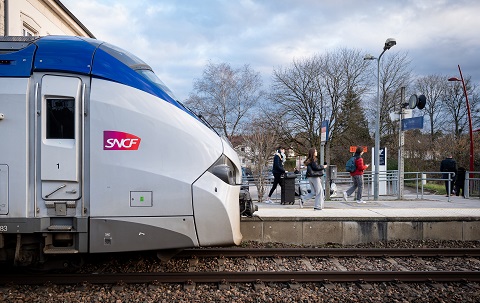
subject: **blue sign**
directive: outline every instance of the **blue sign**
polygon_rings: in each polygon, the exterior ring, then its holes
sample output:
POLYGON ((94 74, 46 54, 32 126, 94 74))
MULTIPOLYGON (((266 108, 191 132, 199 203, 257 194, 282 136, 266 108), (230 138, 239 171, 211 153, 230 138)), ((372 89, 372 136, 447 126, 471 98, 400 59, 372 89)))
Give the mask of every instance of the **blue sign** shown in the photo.
POLYGON ((423 116, 419 116, 421 117, 416 117, 404 119, 402 119, 402 131, 413 129, 423 129, 423 123, 424 121, 423 116))
POLYGON ((385 157, 386 155, 385 150, 385 146, 384 148, 380 148, 379 153, 379 159, 380 165, 385 165, 385 157))
MULTIPOLYGON (((385 165, 386 159, 385 147, 379 149, 379 159, 380 165, 385 165)), ((376 162, 376 158, 375 158, 372 153, 372 160, 375 166, 376 162)), ((372 151, 374 151, 373 148, 372 151)))

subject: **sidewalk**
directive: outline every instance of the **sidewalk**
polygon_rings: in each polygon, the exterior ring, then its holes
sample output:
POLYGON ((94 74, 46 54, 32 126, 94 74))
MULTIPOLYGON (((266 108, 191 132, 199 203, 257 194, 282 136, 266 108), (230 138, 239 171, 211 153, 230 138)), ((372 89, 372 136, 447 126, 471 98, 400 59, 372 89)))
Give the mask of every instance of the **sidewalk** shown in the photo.
MULTIPOLYGON (((413 203, 413 205, 431 204, 430 202, 434 201, 446 203, 444 207, 451 207, 452 204, 459 205, 463 207, 480 207, 480 197, 470 197, 468 200, 460 196, 450 196, 450 202, 448 202, 449 198, 444 195, 437 195, 424 192, 423 195, 419 191, 418 195, 415 189, 405 188, 403 198, 399 201, 397 195, 390 195, 380 196, 378 201, 373 201, 373 196, 365 196, 363 197, 366 202, 371 205, 388 202, 394 202, 413 203)), ((250 185, 250 194, 254 202, 259 205, 269 205, 273 206, 277 205, 282 206, 289 206, 289 205, 280 205, 281 195, 281 189, 279 185, 271 198, 276 203, 272 204, 258 203, 258 193, 255 185, 250 185)), ((348 198, 348 202, 343 201, 342 192, 349 186, 338 186, 338 190, 335 196, 331 196, 330 201, 326 200, 326 204, 334 205, 336 207, 341 205, 337 204, 346 204, 344 205, 356 204, 353 195, 348 198)), ((298 208, 299 196, 295 196, 295 204, 298 208)), ((306 202, 307 206, 310 201, 313 206, 313 199, 306 202)), ((440 205, 434 203, 432 207, 437 207, 440 205)))
POLYGON ((452 202, 442 201, 439 196, 439 199, 423 200, 395 200, 373 201, 362 204, 358 204, 355 202, 326 201, 324 209, 320 211, 313 210, 313 201, 308 201, 301 209, 298 204, 290 205, 256 203, 258 210, 254 213, 254 217, 275 219, 284 218, 316 218, 352 221, 375 220, 396 220, 403 221, 408 220, 415 221, 432 220, 445 221, 457 219, 460 220, 480 220, 480 200, 469 200, 465 199, 452 202))

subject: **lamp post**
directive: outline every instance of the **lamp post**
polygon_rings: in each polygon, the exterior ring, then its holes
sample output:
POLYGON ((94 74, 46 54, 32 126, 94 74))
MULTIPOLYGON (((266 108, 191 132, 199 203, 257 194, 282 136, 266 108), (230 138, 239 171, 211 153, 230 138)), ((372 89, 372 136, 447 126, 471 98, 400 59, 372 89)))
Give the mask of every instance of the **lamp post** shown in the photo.
POLYGON ((473 132, 472 127, 471 112, 467 93, 465 84, 461 70, 460 65, 458 65, 458 67, 461 79, 459 79, 455 77, 449 78, 448 81, 457 81, 462 82, 463 87, 463 91, 466 99, 466 103, 468 116, 469 128, 470 145, 469 166, 470 164, 469 169, 470 172, 474 171, 474 151, 473 132))
POLYGON ((379 196, 379 181, 380 149, 380 117, 381 111, 380 88, 380 60, 383 54, 392 47, 397 44, 395 38, 388 38, 385 43, 382 53, 376 58, 370 55, 366 56, 363 60, 377 60, 377 105, 376 116, 375 137, 374 160, 375 164, 374 179, 374 200, 378 200, 379 196))

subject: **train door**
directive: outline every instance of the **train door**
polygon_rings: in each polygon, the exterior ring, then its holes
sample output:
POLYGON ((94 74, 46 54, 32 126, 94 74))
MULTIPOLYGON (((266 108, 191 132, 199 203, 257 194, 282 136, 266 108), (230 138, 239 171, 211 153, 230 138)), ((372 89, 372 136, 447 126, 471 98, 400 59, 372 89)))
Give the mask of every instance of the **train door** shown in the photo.
POLYGON ((79 77, 71 76, 43 75, 36 89, 36 109, 37 115, 36 136, 38 151, 36 155, 37 169, 36 173, 37 215, 50 220, 44 232, 45 241, 44 252, 49 254, 85 252, 88 248, 88 226, 82 194, 83 167, 84 117, 85 82, 79 77))

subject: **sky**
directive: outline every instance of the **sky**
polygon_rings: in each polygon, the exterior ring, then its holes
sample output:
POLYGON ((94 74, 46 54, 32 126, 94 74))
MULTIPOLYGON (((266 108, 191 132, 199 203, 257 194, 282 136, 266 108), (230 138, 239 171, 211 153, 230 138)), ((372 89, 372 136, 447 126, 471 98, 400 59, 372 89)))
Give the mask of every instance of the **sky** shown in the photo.
POLYGON ((261 73, 266 89, 270 82, 273 70, 290 66, 293 61, 342 48, 357 49, 378 57, 382 51, 386 38, 394 38, 398 44, 385 53, 384 57, 393 52, 407 52, 413 74, 418 77, 435 74, 459 77, 458 65, 460 65, 464 78, 470 76, 475 84, 480 84, 480 1, 472 0, 256 0, 60 0, 98 39, 108 42, 131 52, 151 66, 162 81, 172 90, 179 100, 185 101, 193 90, 194 79, 200 79, 207 63, 228 63, 234 69, 247 64, 255 71, 261 73))

